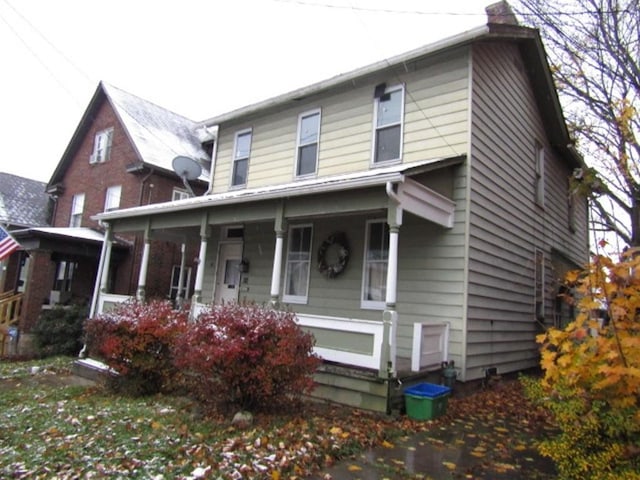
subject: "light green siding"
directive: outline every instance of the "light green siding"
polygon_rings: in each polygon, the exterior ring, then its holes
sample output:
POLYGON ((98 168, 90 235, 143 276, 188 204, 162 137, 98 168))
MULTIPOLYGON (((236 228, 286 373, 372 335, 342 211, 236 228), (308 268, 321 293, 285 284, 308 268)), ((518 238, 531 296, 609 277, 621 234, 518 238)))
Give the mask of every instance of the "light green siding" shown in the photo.
POLYGON ((295 181, 296 141, 298 114, 318 107, 321 111, 318 170, 317 177, 323 177, 367 170, 371 167, 374 105, 373 92, 376 84, 384 82, 388 85, 404 84, 406 89, 403 155, 402 163, 406 163, 435 158, 459 156, 466 153, 468 136, 468 51, 462 48, 446 58, 440 57, 428 62, 421 62, 422 67, 415 71, 415 65, 407 64, 407 71, 383 72, 376 76, 347 87, 308 99, 303 99, 292 106, 288 104, 276 113, 236 120, 232 123, 220 126, 219 141, 214 178, 214 194, 229 190, 234 136, 238 130, 252 128, 252 139, 247 188, 258 187, 295 181))
POLYGON ((552 248, 577 264, 587 260, 586 213, 584 204, 578 206, 576 234, 568 229, 567 180, 571 170, 547 142, 548 137, 516 45, 496 44, 475 45, 473 52, 473 77, 471 185, 471 203, 469 258, 469 289, 467 318, 466 379, 480 378, 485 368, 495 366, 501 373, 535 366, 539 358, 534 336, 541 331, 534 317, 534 252, 537 247, 546 253, 546 322, 551 322, 554 291, 557 287, 551 265, 552 248), (535 205, 535 142, 541 143, 545 152, 545 209, 535 205))

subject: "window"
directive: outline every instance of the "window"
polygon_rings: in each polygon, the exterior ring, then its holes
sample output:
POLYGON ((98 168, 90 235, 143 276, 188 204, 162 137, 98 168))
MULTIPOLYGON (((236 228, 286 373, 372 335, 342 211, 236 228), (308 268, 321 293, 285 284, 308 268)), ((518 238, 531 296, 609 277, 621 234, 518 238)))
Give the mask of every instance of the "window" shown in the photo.
MULTIPOLYGON (((170 291, 170 296, 171 300, 176 300, 178 296, 180 271, 180 266, 175 264, 172 268, 171 284, 170 291)), ((183 279, 182 292, 185 299, 189 298, 189 289, 191 274, 191 267, 185 267, 183 275, 183 279)))
POLYGON ((189 192, 183 189, 174 188, 172 192, 172 201, 180 200, 188 198, 192 197, 191 196, 189 192))
POLYGON ((544 149, 540 143, 536 142, 535 145, 536 165, 535 178, 535 188, 536 202, 540 207, 544 207, 544 199, 545 195, 544 182, 545 181, 544 174, 544 168, 545 160, 544 149))
POLYGON ((535 249, 534 270, 534 291, 535 303, 534 307, 536 320, 540 321, 544 321, 545 315, 544 297, 545 283, 544 254, 543 250, 535 249))
POLYGON ((296 166, 296 176, 302 176, 314 174, 317 170, 318 148, 320 121, 320 109, 315 111, 307 112, 300 115, 298 121, 297 149, 296 166))
POLYGON ((362 300, 362 308, 383 309, 385 305, 386 291, 386 282, 389 248, 389 231, 387 223, 384 220, 368 221, 366 228, 363 281, 362 300))
POLYGON ((74 272, 77 268, 77 262, 62 261, 58 261, 56 268, 56 275, 54 283, 53 290, 63 292, 71 292, 71 285, 74 274, 74 272))
POLYGON ((120 205, 121 193, 121 185, 113 186, 107 188, 105 199, 105 211, 108 211, 118 209, 120 205))
POLYGON ((252 134, 252 130, 245 130, 236 133, 235 138, 233 156, 233 161, 231 185, 234 186, 244 186, 247 182, 248 166, 251 146, 252 134))
POLYGON ((82 216, 84 208, 85 193, 81 193, 73 196, 69 227, 80 227, 82 223, 82 216))
POLYGON ((384 84, 377 86, 375 91, 374 122, 375 127, 373 151, 373 163, 375 164, 392 161, 400 160, 401 156, 402 136, 402 126, 404 111, 404 89, 403 85, 387 88, 384 84))
POLYGON ((312 226, 296 226, 290 228, 288 239, 288 249, 285 276, 285 285, 283 299, 284 301, 294 303, 307 303, 309 277, 311 260, 312 226))
POLYGON ((99 132, 95 135, 93 152, 90 157, 90 163, 100 163, 105 161, 109 159, 112 143, 113 133, 113 129, 108 129, 99 132))

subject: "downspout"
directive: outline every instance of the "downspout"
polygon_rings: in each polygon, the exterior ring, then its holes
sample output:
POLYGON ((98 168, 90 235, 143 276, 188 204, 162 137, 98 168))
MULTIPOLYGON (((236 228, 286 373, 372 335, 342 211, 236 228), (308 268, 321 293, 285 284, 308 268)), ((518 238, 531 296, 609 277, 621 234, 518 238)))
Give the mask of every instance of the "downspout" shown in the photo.
POLYGON ((214 142, 213 146, 211 163, 209 179, 209 186, 204 195, 208 195, 212 193, 213 189, 213 185, 214 175, 216 165, 218 146, 218 133, 217 131, 212 142, 214 142))
MULTIPOLYGON (((135 274, 135 270, 134 265, 137 253, 139 241, 138 240, 138 235, 133 235, 133 245, 131 253, 131 257, 132 261, 131 265, 128 292, 135 292, 137 289, 137 283, 134 284, 135 274)), ((149 167, 149 172, 145 175, 141 181, 140 188, 139 198, 138 202, 138 206, 143 206, 144 191, 144 187, 146 183, 155 172, 155 170, 151 167, 149 167)))
MULTIPOLYGON (((394 370, 395 352, 395 347, 391 348, 395 343, 395 326, 397 322, 397 313, 395 304, 397 296, 397 237, 399 224, 401 223, 401 201, 394 189, 394 183, 389 181, 385 185, 386 194, 396 207, 396 211, 393 213, 394 225, 389 225, 390 232, 389 259, 386 284, 387 288, 385 303, 385 309, 383 315, 383 334, 381 360, 379 375, 385 378, 392 378, 394 374, 394 370), (394 287, 388 288, 390 284, 394 287)), ((392 215, 388 211, 387 223, 392 215)))

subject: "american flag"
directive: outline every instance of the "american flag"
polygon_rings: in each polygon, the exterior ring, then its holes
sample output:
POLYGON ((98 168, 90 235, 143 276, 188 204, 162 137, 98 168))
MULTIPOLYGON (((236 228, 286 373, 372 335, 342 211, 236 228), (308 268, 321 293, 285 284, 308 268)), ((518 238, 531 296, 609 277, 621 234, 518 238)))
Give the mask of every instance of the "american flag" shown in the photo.
POLYGON ((0 261, 4 260, 7 257, 14 251, 20 248, 20 244, 0 225, 0 261))

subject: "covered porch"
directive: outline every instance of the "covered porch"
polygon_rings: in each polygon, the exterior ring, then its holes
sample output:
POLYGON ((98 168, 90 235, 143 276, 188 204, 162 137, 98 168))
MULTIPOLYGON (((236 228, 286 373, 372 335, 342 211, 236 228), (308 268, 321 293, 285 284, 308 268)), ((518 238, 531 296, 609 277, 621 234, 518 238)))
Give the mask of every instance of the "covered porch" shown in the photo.
POLYGON ((398 308, 399 274, 403 260, 400 252, 401 238, 405 233, 419 243, 424 232, 444 235, 453 225, 455 204, 451 199, 452 169, 463 160, 457 158, 386 168, 354 175, 304 181, 275 187, 237 191, 101 214, 96 217, 107 226, 91 311, 93 316, 128 297, 110 293, 108 287, 110 257, 114 235, 127 232, 144 232, 144 245, 137 292, 138 299, 144 299, 152 240, 161 239, 183 244, 196 239, 201 243, 197 258, 182 258, 181 275, 191 266, 195 271, 194 295, 188 300, 180 290, 177 301, 190 301, 194 318, 208 304, 226 301, 251 301, 294 310, 301 326, 315 335, 317 352, 326 362, 317 375, 320 395, 335 399, 344 396, 344 404, 372 404, 375 410, 388 410, 389 387, 396 379, 438 368, 448 355, 450 324, 444 321, 430 321, 426 314, 424 321, 404 320, 398 308), (343 393, 346 386, 360 390, 359 394, 343 393))

